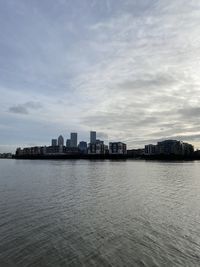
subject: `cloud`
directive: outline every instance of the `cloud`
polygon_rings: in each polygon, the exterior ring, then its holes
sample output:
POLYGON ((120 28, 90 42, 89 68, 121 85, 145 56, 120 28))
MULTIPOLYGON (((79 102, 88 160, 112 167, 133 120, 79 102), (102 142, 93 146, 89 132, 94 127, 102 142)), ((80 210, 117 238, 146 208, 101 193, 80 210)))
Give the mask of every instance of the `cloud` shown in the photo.
POLYGON ((178 111, 182 116, 182 117, 186 119, 187 118, 191 119, 193 118, 199 121, 200 109, 200 107, 193 107, 189 106, 191 107, 186 106, 186 107, 179 110, 178 111))
POLYGON ((166 89, 166 90, 170 87, 174 85, 178 82, 176 78, 171 75, 170 77, 169 73, 155 73, 152 75, 151 75, 148 73, 143 73, 141 78, 139 79, 138 80, 137 76, 135 80, 131 80, 125 81, 117 86, 120 88, 118 89, 123 90, 132 90, 136 91, 137 89, 140 93, 142 90, 146 90, 147 91, 151 89, 152 90, 153 89, 161 91, 161 90, 166 89))
MULTIPOLYGON (((80 91, 89 95, 93 104, 89 110, 82 115, 82 123, 89 126, 94 125, 97 129, 105 131, 114 138, 120 135, 122 139, 132 140, 132 145, 137 145, 138 138, 145 140, 152 137, 159 138, 176 135, 182 136, 189 131, 198 131, 196 125, 198 120, 197 116, 199 109, 194 107, 200 103, 200 93, 199 89, 200 83, 198 76, 199 67, 196 60, 198 53, 197 49, 200 39, 197 34, 199 16, 195 10, 195 6, 185 1, 183 7, 180 1, 173 1, 173 3, 164 3, 160 1, 154 1, 154 4, 148 6, 143 13, 136 17, 129 13, 123 14, 92 26, 92 30, 94 37, 91 48, 102 55, 106 55, 100 63, 93 67, 92 71, 79 77, 80 91), (178 9, 181 15, 176 14, 178 9)), ((196 7, 200 5, 196 3, 196 7)))
POLYGON ((31 111, 37 110, 42 108, 42 106, 40 102, 28 101, 30 102, 28 102, 21 104, 16 105, 9 108, 9 112, 19 114, 28 115, 30 112, 31 111))
POLYGON ((21 114, 25 114, 24 115, 29 113, 27 107, 25 107, 22 105, 17 105, 19 106, 14 106, 9 108, 9 111, 13 113, 21 114))
MULTIPOLYGON (((12 1, 12 5, 6 4, 1 4, 0 29, 1 42, 0 47, 0 90, 1 96, 0 115, 3 122, 9 121, 9 126, 14 127, 13 136, 20 125, 23 131, 27 130, 27 120, 30 120, 33 127, 29 142, 37 134, 37 130, 44 123, 55 134, 54 128, 60 132, 79 131, 81 137, 86 137, 92 128, 112 140, 127 140, 130 146, 140 146, 149 140, 156 140, 163 137, 178 136, 186 137, 198 136, 200 92, 199 65, 199 48, 200 44, 199 29, 199 14, 200 2, 196 1, 178 0, 171 1, 153 0, 138 1, 134 0, 80 1, 51 1, 50 9, 45 7, 48 1, 30 2, 22 0, 19 5, 12 1), (20 114, 29 116, 14 116, 20 120, 16 123, 12 120, 13 114, 20 114), (42 103, 41 107, 35 103, 42 103)), ((45 139, 46 131, 40 133, 45 139)), ((8 131, 4 129, 4 137, 8 131)))

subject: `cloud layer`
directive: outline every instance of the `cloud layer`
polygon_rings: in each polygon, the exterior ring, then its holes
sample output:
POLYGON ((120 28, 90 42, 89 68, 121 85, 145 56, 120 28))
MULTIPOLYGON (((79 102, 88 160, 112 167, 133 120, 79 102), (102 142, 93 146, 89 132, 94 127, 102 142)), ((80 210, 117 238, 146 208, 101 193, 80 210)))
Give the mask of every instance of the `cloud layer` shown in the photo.
POLYGON ((40 102, 39 102, 30 101, 25 103, 12 106, 9 108, 9 112, 15 113, 18 114, 22 114, 26 115, 29 114, 30 111, 37 110, 41 108, 42 106, 40 102))
POLYGON ((200 24, 199 3, 195 0, 188 1, 184 0, 165 1, 161 0, 148 0, 138 1, 134 0, 70 1, 21 1, 17 3, 13 0, 1 2, 0 30, 0 88, 1 98, 0 113, 1 145, 37 143, 48 142, 50 138, 62 134, 67 137, 69 131, 78 131, 81 139, 87 139, 89 130, 94 129, 109 140, 119 140, 126 141, 130 147, 142 146, 147 142, 154 142, 167 137, 181 138, 200 146, 200 124, 199 111, 200 96, 199 59, 200 35, 199 37, 200 24))

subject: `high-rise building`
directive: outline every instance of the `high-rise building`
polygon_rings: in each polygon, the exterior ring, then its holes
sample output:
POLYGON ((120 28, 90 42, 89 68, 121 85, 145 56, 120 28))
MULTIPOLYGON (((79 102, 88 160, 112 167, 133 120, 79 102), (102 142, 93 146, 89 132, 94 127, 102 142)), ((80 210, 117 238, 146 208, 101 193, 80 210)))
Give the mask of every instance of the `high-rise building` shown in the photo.
POLYGON ((84 154, 88 153, 87 152, 87 142, 83 141, 79 142, 79 143, 78 147, 80 152, 84 154))
POLYGON ((68 139, 66 141, 66 146, 68 149, 71 145, 70 146, 71 141, 72 140, 68 139))
POLYGON ((61 134, 58 138, 58 146, 64 146, 64 139, 62 135, 61 134))
POLYGON ((90 142, 91 144, 95 144, 96 142, 96 131, 91 131, 90 134, 90 142))
POLYGON ((70 147, 74 148, 77 147, 77 133, 71 133, 70 147))
POLYGON ((57 139, 52 139, 51 144, 51 146, 54 146, 52 147, 57 146, 57 139))

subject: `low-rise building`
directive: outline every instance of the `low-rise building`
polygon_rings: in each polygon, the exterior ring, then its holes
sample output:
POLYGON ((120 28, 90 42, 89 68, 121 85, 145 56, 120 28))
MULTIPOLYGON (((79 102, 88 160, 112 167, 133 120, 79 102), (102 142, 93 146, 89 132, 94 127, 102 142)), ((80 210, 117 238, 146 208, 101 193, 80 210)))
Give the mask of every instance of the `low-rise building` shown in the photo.
POLYGON ((43 154, 51 154, 62 153, 61 148, 63 147, 61 146, 57 146, 59 145, 55 146, 49 146, 45 147, 45 153, 43 154))
POLYGON ((139 148, 137 149, 131 149, 127 150, 127 155, 130 157, 137 158, 138 157, 142 157, 145 153, 145 149, 139 148))

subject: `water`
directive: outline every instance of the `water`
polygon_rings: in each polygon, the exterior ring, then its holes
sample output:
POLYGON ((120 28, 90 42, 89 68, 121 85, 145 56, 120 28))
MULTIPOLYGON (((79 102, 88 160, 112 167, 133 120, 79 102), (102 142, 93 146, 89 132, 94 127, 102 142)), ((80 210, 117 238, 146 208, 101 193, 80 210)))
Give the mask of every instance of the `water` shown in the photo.
POLYGON ((0 160, 0 266, 121 266, 200 266, 200 162, 156 162, 134 161, 89 161, 85 160, 61 161, 0 160))

